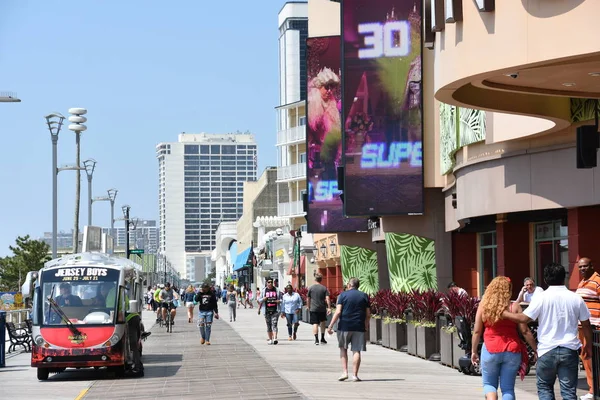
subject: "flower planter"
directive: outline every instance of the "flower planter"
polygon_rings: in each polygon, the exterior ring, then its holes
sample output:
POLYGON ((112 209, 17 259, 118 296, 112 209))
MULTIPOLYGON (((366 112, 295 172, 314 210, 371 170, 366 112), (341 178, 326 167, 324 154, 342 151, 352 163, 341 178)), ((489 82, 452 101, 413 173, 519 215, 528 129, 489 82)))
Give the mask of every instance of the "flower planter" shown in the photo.
POLYGON ((417 354, 417 327, 413 324, 408 322, 407 327, 407 352, 408 354, 416 356, 417 354))
POLYGON ((454 349, 453 342, 453 333, 449 332, 444 329, 439 329, 440 341, 440 355, 441 359, 440 360, 441 364, 452 367, 453 365, 453 353, 454 349))
POLYGON ((460 340, 457 333, 455 331, 452 335, 452 339, 453 343, 452 345, 453 349, 452 362, 452 367, 459 369, 459 358, 465 355, 465 350, 461 349, 459 346, 460 340))
POLYGON ((417 344, 417 356, 425 359, 429 359, 436 351, 437 345, 437 331, 435 327, 429 327, 419 326, 416 328, 417 344))
POLYGON ((395 322, 389 324, 390 342, 390 348, 396 350, 401 350, 403 347, 406 352, 407 336, 407 323, 402 323, 395 322))
POLYGON ((390 347, 390 328, 392 324, 383 322, 382 323, 382 324, 381 345, 386 348, 390 347))
POLYGON ((376 344, 381 344, 382 330, 382 321, 381 319, 371 318, 369 322, 370 337, 369 339, 371 343, 376 344))

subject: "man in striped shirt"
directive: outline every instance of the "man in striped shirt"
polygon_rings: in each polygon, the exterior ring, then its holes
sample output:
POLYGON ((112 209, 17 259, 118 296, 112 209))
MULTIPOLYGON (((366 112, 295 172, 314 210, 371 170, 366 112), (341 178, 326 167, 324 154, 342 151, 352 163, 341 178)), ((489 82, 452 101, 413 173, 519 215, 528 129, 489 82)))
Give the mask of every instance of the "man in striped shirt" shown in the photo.
MULTIPOLYGON (((578 261, 579 271, 582 278, 578 286, 576 293, 582 296, 590 312, 590 323, 595 330, 600 324, 600 275, 594 269, 591 259, 584 257, 578 261)), ((593 399, 593 380, 592 355, 584 351, 586 348, 586 342, 580 325, 579 330, 579 338, 583 345, 581 355, 581 359, 583 363, 586 374, 586 378, 589 389, 588 394, 580 397, 583 400, 593 399)))

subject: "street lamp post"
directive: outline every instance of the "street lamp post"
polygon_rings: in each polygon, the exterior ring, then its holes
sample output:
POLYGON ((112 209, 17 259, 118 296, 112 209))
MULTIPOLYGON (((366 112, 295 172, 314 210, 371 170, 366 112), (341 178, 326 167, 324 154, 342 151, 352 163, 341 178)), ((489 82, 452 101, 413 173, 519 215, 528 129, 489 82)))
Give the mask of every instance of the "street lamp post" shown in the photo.
POLYGON ((126 232, 125 239, 125 243, 126 257, 128 260, 130 256, 129 243, 129 225, 130 211, 130 207, 129 205, 125 205, 121 207, 123 212, 125 223, 126 232))
POLYGON ((110 200, 111 210, 110 233, 112 238, 113 244, 113 249, 115 246, 114 223, 115 219, 114 214, 114 206, 118 190, 114 188, 112 188, 108 190, 107 189, 108 198, 109 202, 110 200))
POLYGON ((57 147, 58 137, 65 118, 61 113, 52 113, 45 116, 51 136, 52 146, 52 259, 57 258, 57 178, 58 174, 57 155, 57 147))
MULTIPOLYGON (((87 129, 86 125, 83 124, 87 121, 87 118, 82 116, 88 112, 85 108, 70 108, 68 113, 73 114, 68 118, 71 123, 67 128, 75 133, 76 143, 76 158, 75 165, 80 166, 80 141, 81 133, 87 129)), ((79 168, 76 172, 75 203, 73 239, 73 252, 78 253, 79 225, 79 220, 81 175, 79 168)))
POLYGON ((88 226, 92 226, 92 182, 94 170, 95 170, 96 162, 94 159, 88 159, 83 162, 85 169, 87 177, 88 183, 88 226))
POLYGON ((113 244, 113 249, 115 246, 114 223, 116 220, 114 216, 114 206, 118 190, 113 188, 107 190, 107 196, 102 196, 93 198, 90 202, 105 201, 109 201, 111 205, 110 231, 110 234, 112 238, 113 244))

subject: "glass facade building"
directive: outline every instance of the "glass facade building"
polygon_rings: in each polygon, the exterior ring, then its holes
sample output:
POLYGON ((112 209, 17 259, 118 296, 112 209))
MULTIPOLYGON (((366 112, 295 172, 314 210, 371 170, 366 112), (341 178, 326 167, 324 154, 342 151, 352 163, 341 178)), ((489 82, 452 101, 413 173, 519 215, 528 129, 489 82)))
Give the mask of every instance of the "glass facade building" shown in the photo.
POLYGON ((157 156, 159 163, 159 252, 165 255, 182 275, 194 275, 188 264, 187 260, 201 254, 210 253, 215 247, 215 232, 220 221, 235 221, 242 215, 243 201, 243 182, 257 180, 257 146, 253 135, 248 133, 214 134, 180 134, 178 142, 162 143, 157 146, 157 156))

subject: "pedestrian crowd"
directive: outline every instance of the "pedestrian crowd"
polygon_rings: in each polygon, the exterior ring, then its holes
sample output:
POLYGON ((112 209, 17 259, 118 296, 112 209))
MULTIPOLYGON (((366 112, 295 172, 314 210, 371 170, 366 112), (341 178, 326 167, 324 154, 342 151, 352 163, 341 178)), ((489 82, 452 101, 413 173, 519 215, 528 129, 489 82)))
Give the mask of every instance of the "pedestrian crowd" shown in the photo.
POLYGON ((581 279, 575 292, 566 287, 566 270, 561 264, 553 263, 544 266, 543 278, 547 287, 544 291, 529 277, 525 279, 516 301, 511 301, 513 283, 507 276, 499 276, 493 279, 487 287, 477 310, 473 332, 471 358, 472 364, 480 366, 485 397, 489 400, 498 399, 498 388, 503 400, 512 400, 516 398, 514 389, 517 375, 523 379, 530 361, 525 341, 533 351, 533 360, 536 364, 536 380, 538 397, 542 400, 555 400, 554 388, 557 378, 562 399, 577 400, 578 375, 581 361, 586 373, 588 393, 580 397, 581 400, 589 400, 594 398, 592 359, 592 332, 600 323, 600 275, 595 272, 591 259, 584 257, 579 260, 577 264, 581 279), (529 325, 537 320, 537 339, 532 335, 529 325), (481 339, 483 344, 478 352, 481 339))
MULTIPOLYGON (((577 290, 573 292, 565 286, 566 270, 561 264, 551 263, 544 267, 543 274, 546 290, 536 285, 533 278, 525 279, 516 299, 512 301, 513 283, 509 277, 497 276, 488 285, 477 310, 472 333, 471 362, 480 367, 485 398, 489 400, 512 400, 516 398, 514 389, 517 376, 525 377, 531 359, 526 344, 531 349, 536 367, 536 380, 538 397, 543 400, 555 399, 554 388, 557 378, 563 400, 578 400, 576 394, 580 361, 584 367, 589 391, 579 400, 593 400, 592 330, 600 325, 600 276, 594 269, 591 259, 583 257, 577 263, 581 278, 577 290), (537 338, 531 333, 530 324, 537 320, 537 338)), ((239 287, 232 285, 222 289, 218 286, 188 287, 179 291, 168 284, 149 287, 146 299, 148 309, 157 311, 157 319, 164 318, 166 311, 165 302, 172 302, 172 314, 179 305, 186 306, 189 324, 194 321, 193 309, 198 306, 197 321, 202 344, 210 345, 212 319, 218 319, 218 299, 227 305, 230 323, 235 323, 239 307, 254 308, 255 302, 265 321, 268 345, 278 345, 278 323, 285 320, 289 342, 297 339, 303 300, 290 284, 286 285, 283 292, 279 290, 277 279, 267 278, 262 289, 257 287, 255 292, 243 285, 239 287)), ((314 284, 307 289, 306 300, 315 345, 327 345, 326 332, 330 338, 337 323, 337 345, 340 350, 342 373, 338 380, 361 381, 359 374, 362 352, 366 351, 367 334, 371 315, 369 297, 360 290, 360 280, 354 277, 349 279, 333 307, 327 287, 322 284, 322 276, 316 273, 314 284), (350 375, 348 350, 352 351, 352 369, 350 375)), ((467 292, 452 281, 447 289, 466 296, 467 292)))

